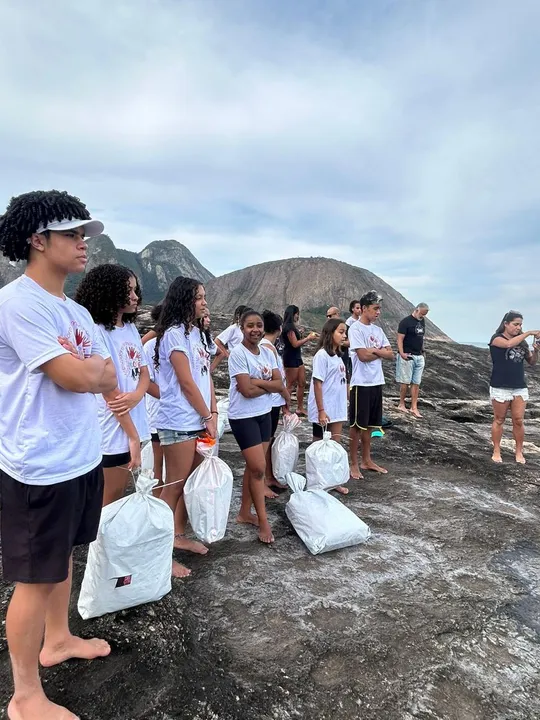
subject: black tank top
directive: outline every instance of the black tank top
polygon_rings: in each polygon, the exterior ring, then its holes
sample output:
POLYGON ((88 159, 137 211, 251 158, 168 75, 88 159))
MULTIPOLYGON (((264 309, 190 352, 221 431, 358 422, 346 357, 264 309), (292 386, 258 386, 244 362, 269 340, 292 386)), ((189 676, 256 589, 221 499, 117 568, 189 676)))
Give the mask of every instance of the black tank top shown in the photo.
MULTIPOLYGON (((285 368, 292 365, 289 364, 301 360, 301 347, 293 347, 288 337, 288 333, 283 332, 281 337, 283 341, 283 351, 282 355, 285 368)), ((301 335, 297 328, 292 328, 298 341, 301 339, 301 335)))
MULTIPOLYGON (((525 378, 524 365, 524 360, 528 356, 528 352, 522 344, 512 348, 497 347, 490 343, 490 350, 493 366, 490 384, 492 388, 521 389, 527 387, 525 378)), ((501 332, 497 337, 504 337, 501 332)))

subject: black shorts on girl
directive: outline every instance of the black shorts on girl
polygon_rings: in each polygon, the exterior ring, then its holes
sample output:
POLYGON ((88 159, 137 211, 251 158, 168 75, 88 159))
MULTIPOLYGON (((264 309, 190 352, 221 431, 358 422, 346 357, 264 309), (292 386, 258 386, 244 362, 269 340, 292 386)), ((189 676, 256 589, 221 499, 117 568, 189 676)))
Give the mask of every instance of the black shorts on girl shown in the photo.
POLYGON ((131 460, 131 455, 129 451, 128 452, 111 455, 102 455, 102 467, 106 469, 121 467, 125 466, 129 464, 131 460))
POLYGON ((233 434, 241 450, 244 450, 270 441, 271 437, 272 424, 271 411, 263 415, 251 418, 237 419, 229 419, 230 426, 233 434))
POLYGON ((275 436, 279 422, 280 414, 282 406, 272 407, 271 414, 271 439, 275 436))
POLYGON ((47 583, 61 583, 67 579, 70 559, 74 546, 88 544, 96 539, 100 519, 103 497, 103 473, 100 465, 83 475, 67 481, 48 485, 32 485, 20 482, 0 470, 0 530, 2 549, 3 574, 5 582, 17 582, 34 584, 47 583))

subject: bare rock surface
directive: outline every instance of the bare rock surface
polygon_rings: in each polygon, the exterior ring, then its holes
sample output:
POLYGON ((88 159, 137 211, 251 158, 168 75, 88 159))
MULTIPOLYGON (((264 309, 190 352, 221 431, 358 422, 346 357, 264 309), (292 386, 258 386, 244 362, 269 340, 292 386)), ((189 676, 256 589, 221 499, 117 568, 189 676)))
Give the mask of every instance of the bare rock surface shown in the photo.
MULTIPOLYGON (((526 415, 526 467, 514 464, 509 430, 503 446, 504 465, 490 463, 490 407, 487 398, 489 363, 487 351, 443 342, 428 343, 428 365, 421 403, 423 421, 396 412, 396 390, 388 364, 385 413, 394 423, 383 438, 374 441, 374 457, 390 469, 387 477, 370 473, 362 482, 349 481, 350 494, 342 501, 370 525, 373 535, 367 544, 315 557, 310 555, 284 515, 288 492, 267 503, 277 542, 271 548, 258 543, 254 528, 236 525, 243 465, 232 435, 224 436, 220 453, 235 473, 235 489, 227 534, 205 557, 177 556, 194 570, 190 579, 173 581, 173 591, 160 602, 84 622, 77 616, 76 603, 87 549, 77 549, 72 619, 74 632, 107 638, 114 648, 111 657, 89 663, 74 661, 43 671, 46 691, 56 701, 65 703, 84 720, 536 720, 540 715, 540 421, 538 372, 528 373, 533 400, 526 415)), ((3 635, 0 639, 0 706, 6 707, 11 684, 7 647, 3 635)), ((3 617, 12 589, 0 582, 0 601, 3 617)), ((310 441, 310 425, 303 423, 300 432, 302 451, 310 441)), ((216 380, 220 396, 227 386, 224 363, 216 380)))

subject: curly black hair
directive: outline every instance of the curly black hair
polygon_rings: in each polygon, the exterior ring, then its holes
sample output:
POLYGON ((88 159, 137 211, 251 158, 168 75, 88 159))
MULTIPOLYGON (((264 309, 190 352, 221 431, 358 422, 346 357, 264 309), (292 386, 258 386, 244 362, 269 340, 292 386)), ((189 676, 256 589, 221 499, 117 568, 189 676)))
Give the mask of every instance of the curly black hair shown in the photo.
POLYGON ((70 195, 64 191, 51 190, 28 192, 12 198, 5 212, 0 218, 0 248, 3 254, 12 261, 28 260, 30 251, 29 237, 42 225, 46 225, 56 220, 71 219, 90 220, 91 216, 85 205, 76 197, 70 195))
POLYGON ((271 311, 265 308, 262 313, 264 324, 264 329, 265 333, 272 334, 278 332, 281 328, 283 324, 283 320, 280 315, 271 311))
POLYGON ((159 370, 159 353, 161 341, 166 331, 171 327, 183 325, 186 338, 195 322, 195 300, 198 290, 202 283, 196 279, 179 276, 171 283, 163 303, 160 315, 155 328, 157 338, 155 348, 154 361, 155 367, 159 370))
MULTIPOLYGON (((129 305, 129 283, 132 277, 136 280, 136 293, 139 299, 139 306, 143 297, 138 279, 134 272, 125 266, 113 264, 102 264, 89 271, 78 286, 75 296, 75 301, 86 308, 90 313, 95 323, 103 325, 108 330, 114 329, 117 320, 117 316, 120 309, 129 305)), ((134 322, 137 312, 123 315, 122 320, 126 323, 134 322)))

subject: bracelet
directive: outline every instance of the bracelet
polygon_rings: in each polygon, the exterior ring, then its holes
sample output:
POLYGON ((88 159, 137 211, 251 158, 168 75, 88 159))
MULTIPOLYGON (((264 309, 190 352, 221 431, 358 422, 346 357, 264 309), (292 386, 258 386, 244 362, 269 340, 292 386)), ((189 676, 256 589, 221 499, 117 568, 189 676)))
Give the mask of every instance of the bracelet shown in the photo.
POLYGON ((205 422, 205 423, 211 420, 212 418, 212 414, 210 414, 210 415, 206 417, 202 417, 203 422, 205 422))
POLYGON ((214 414, 216 415, 220 414, 216 411, 211 411, 211 414, 214 415, 214 414))

